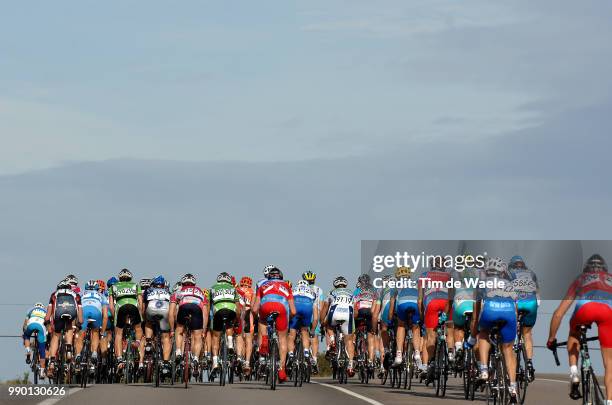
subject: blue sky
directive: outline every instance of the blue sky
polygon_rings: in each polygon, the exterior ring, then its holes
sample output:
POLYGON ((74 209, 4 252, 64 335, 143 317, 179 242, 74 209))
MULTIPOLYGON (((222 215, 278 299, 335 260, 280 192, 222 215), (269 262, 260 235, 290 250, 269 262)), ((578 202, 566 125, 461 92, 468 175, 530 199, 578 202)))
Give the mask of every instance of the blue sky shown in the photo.
MULTIPOLYGON (((220 269, 255 274, 267 263, 281 264, 292 278, 310 266, 327 286, 335 274, 359 272, 361 239, 612 239, 609 177, 612 89, 612 3, 599 1, 477 2, 435 1, 308 1, 288 2, 105 2, 82 1, 36 4, 6 3, 0 11, 0 262, 3 300, 21 306, 0 308, 4 321, 0 334, 14 334, 28 305, 47 298, 58 279, 71 272, 86 278, 106 278, 125 265, 141 277, 163 272, 174 279, 187 270, 194 271, 208 284, 220 269), (26 292, 6 287, 23 284, 23 274, 35 274, 37 280, 26 292)), ((14 376, 21 367, 21 354, 1 340, 0 379, 14 376)))

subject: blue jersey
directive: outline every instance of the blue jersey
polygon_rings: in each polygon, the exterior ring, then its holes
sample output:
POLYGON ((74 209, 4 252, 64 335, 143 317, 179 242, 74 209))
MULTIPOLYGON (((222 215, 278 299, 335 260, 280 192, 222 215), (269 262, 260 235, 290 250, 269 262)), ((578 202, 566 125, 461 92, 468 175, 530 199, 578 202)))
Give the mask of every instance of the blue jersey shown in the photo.
POLYGON ((534 272, 527 268, 523 269, 519 268, 508 270, 510 280, 514 290, 517 294, 518 301, 532 300, 537 298, 538 286, 537 278, 534 272))
POLYGON ((108 301, 105 295, 100 293, 96 290, 86 290, 82 292, 81 298, 81 302, 83 307, 93 307, 101 312, 103 306, 108 306, 108 301))
POLYGON ((26 316, 27 321, 27 325, 33 324, 34 323, 42 325, 44 325, 44 320, 47 314, 47 310, 42 308, 33 308, 28 311, 28 312, 26 316))

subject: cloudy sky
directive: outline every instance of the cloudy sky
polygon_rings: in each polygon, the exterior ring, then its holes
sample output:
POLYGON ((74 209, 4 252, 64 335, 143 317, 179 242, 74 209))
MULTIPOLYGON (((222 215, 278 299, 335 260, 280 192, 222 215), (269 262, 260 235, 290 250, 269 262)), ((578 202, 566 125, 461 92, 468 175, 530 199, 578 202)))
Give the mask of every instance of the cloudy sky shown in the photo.
MULTIPOLYGON (((294 278, 308 266, 318 271, 324 284, 338 273, 358 272, 360 239, 610 238, 610 166, 612 89, 612 4, 604 1, 475 2, 433 1, 308 1, 183 2, 171 6, 166 2, 105 2, 39 3, 35 9, 17 2, 3 5, 0 14, 0 261, 3 277, 0 311, 5 320, 0 334, 16 334, 28 304, 47 299, 55 282, 67 273, 106 278, 125 265, 140 277, 161 273, 174 277, 193 270, 208 284, 219 270, 253 274, 270 262, 283 265, 294 278)), ((2 357, 13 360, 0 365, 0 380, 21 371, 14 343, 0 339, 2 357)))

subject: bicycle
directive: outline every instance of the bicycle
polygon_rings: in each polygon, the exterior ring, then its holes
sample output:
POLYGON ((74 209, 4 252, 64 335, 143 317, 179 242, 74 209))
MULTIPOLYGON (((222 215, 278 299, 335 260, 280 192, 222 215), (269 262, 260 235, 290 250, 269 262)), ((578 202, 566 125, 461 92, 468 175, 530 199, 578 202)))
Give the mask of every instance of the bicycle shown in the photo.
POLYGON ((447 384, 449 369, 448 351, 446 337, 446 324, 447 318, 445 313, 441 311, 438 312, 439 320, 436 329, 436 339, 434 351, 434 383, 436 390, 436 396, 444 397, 446 393, 447 384))
MULTIPOLYGON (((72 380, 72 362, 67 357, 67 351, 65 339, 66 339, 66 328, 63 328, 60 339, 60 344, 58 352, 59 354, 59 360, 58 358, 59 365, 55 371, 55 375, 54 379, 55 383, 59 385, 66 384, 70 384, 72 380)), ((72 320, 72 316, 68 314, 62 314, 61 317, 64 321, 66 323, 72 320)))
POLYGON ((393 373, 391 370, 391 365, 393 361, 393 355, 396 351, 397 345, 395 331, 396 333, 396 325, 394 321, 393 324, 387 328, 387 332, 389 337, 389 350, 384 353, 382 361, 382 365, 384 372, 382 376, 380 377, 381 381, 381 385, 385 385, 390 376, 391 377, 390 382, 392 388, 395 384, 393 373))
POLYGON ((276 388, 278 377, 278 369, 280 361, 278 349, 279 349, 278 335, 276 327, 276 320, 279 315, 279 312, 271 312, 267 319, 267 327, 269 346, 269 354, 268 371, 266 377, 266 384, 269 383, 272 390, 276 390, 276 388))
POLYGON ((145 348, 145 356, 144 360, 145 366, 145 383, 153 383, 154 387, 159 387, 161 378, 161 364, 163 360, 163 349, 161 339, 161 332, 159 324, 160 320, 163 319, 163 315, 154 315, 151 321, 153 325, 153 330, 154 338, 152 347, 150 344, 151 343, 147 338, 147 345, 145 348), (146 350, 150 348, 153 350, 146 350))
MULTIPOLYGON (((83 342, 83 347, 80 358, 80 384, 81 388, 86 388, 89 379, 90 369, 89 371, 91 352, 91 335, 95 321, 95 319, 87 319, 87 327, 85 332, 85 336, 83 342)), ((97 369, 97 363, 96 365, 96 371, 97 369)))
POLYGON ((355 343, 357 362, 357 366, 361 384, 368 384, 369 382, 370 371, 368 365, 368 353, 367 330, 365 321, 361 319, 357 327, 356 339, 355 343))
MULTIPOLYGON (((569 397, 575 400, 582 398, 582 405, 593 404, 602 405, 606 403, 604 394, 593 370, 588 347, 588 342, 599 340, 597 336, 593 337, 587 338, 587 332, 590 326, 580 325, 580 335, 579 339, 580 349, 579 354, 580 358, 581 381, 580 386, 582 391, 578 391, 577 387, 573 387, 569 397)), ((560 367, 560 362, 558 358, 557 349, 558 347, 567 345, 567 342, 555 343, 551 349, 554 356, 556 365, 560 367)))
POLYGON ((514 346, 514 350, 516 354, 516 360, 517 364, 516 371, 517 391, 520 404, 523 404, 525 400, 528 386, 534 379, 532 372, 527 365, 527 356, 526 349, 522 332, 523 328, 523 319, 527 312, 523 310, 518 311, 517 334, 516 342, 514 346))
MULTIPOLYGON (((463 383, 464 395, 464 399, 473 401, 475 396, 475 390, 478 377, 478 369, 474 349, 466 344, 464 344, 462 359, 460 359, 462 363, 462 371, 461 371, 463 383)), ((472 312, 465 313, 464 336, 464 342, 467 342, 470 336, 470 326, 471 324, 472 312)))
POLYGON ((506 367, 506 362, 502 352, 501 333, 500 331, 505 321, 498 321, 491 329, 489 333, 489 340, 491 343, 491 348, 489 354, 489 378, 485 385, 486 392, 487 404, 509 404, 510 394, 508 390, 510 382, 506 367))
POLYGON ((294 382, 294 386, 302 386, 304 381, 310 381, 310 368, 311 366, 310 361, 305 360, 302 338, 301 337, 301 332, 299 329, 296 334, 295 343, 295 347, 294 351, 295 355, 293 360, 291 372, 291 376, 294 382))
POLYGON ((38 330, 34 330, 30 338, 30 342, 34 339, 34 344, 31 343, 30 346, 32 348, 31 355, 31 362, 30 367, 32 371, 34 384, 38 384, 40 369, 40 355, 38 349, 38 330))
POLYGON ((404 342, 403 358, 402 367, 403 369, 401 374, 404 375, 404 379, 403 388, 406 389, 411 390, 412 386, 412 381, 415 375, 415 371, 417 366, 414 357, 414 353, 415 351, 413 341, 413 335, 412 328, 406 325, 406 334, 404 342))
POLYGON ((226 334, 228 317, 222 317, 222 329, 220 339, 220 345, 221 361, 219 365, 219 373, 220 380, 219 382, 220 386, 224 386, 228 383, 233 384, 234 370, 233 363, 233 355, 230 354, 228 349, 227 340, 228 338, 232 339, 233 337, 226 334))
POLYGON ((136 379, 137 368, 135 365, 135 360, 136 356, 134 352, 135 348, 137 345, 135 338, 135 331, 132 324, 131 317, 128 315, 126 319, 126 323, 123 332, 123 337, 126 342, 126 351, 125 362, 122 375, 117 372, 117 378, 123 377, 125 384, 130 384, 136 382, 137 378, 136 379))
POLYGON ((346 320, 337 320, 334 329, 334 336, 336 344, 336 351, 335 355, 332 359, 333 378, 338 380, 339 384, 346 384, 348 377, 348 370, 347 370, 349 359, 345 348, 344 337, 342 330, 342 326, 346 320))
POLYGON ((185 389, 187 389, 189 384, 191 368, 190 366, 191 354, 191 333, 190 328, 191 318, 191 314, 188 314, 185 319, 184 331, 183 334, 184 342, 183 359, 182 378, 184 385, 185 389))

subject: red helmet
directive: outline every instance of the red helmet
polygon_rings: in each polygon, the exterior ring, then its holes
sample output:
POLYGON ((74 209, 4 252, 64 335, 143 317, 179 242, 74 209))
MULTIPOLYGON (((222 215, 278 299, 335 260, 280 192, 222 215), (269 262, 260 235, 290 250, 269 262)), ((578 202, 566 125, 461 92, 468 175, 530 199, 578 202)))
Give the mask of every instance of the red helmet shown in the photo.
POLYGON ((247 276, 245 276, 240 279, 240 286, 243 287, 251 288, 253 282, 251 278, 247 276))
POLYGON ((97 280, 97 284, 98 284, 100 290, 104 292, 105 290, 106 292, 106 284, 104 280, 97 280))
POLYGON ((232 286, 236 287, 234 286, 238 285, 236 284, 236 280, 235 276, 232 275, 231 278, 231 282, 232 286))

